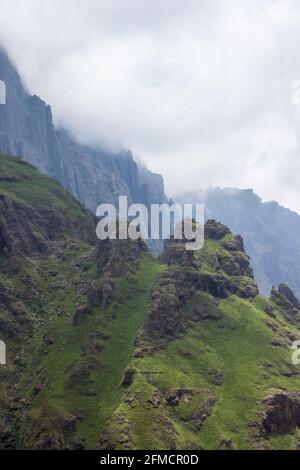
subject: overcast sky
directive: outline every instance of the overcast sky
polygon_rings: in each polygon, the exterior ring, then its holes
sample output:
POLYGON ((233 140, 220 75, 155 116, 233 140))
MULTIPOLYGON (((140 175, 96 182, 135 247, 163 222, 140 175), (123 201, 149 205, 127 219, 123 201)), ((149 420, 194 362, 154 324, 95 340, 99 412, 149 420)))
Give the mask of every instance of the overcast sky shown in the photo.
POLYGON ((0 0, 0 40, 16 63, 30 92, 39 95, 51 104, 56 124, 67 126, 82 141, 98 143, 112 148, 127 147, 150 168, 164 176, 168 194, 212 185, 225 187, 252 188, 267 201, 273 199, 300 213, 300 105, 292 102, 292 83, 300 79, 300 0, 0 0))

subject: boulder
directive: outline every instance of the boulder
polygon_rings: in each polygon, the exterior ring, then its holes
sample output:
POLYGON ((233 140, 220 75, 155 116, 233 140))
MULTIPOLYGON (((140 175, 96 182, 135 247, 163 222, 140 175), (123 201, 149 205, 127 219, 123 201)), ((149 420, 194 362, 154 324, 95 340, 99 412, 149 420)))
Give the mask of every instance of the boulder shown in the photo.
POLYGON ((300 310, 300 303, 291 289, 285 284, 280 284, 278 290, 278 291, 280 295, 285 297, 297 310, 300 310))
POLYGON ((264 402, 267 406, 263 416, 262 423, 261 423, 263 432, 268 435, 273 433, 280 434, 287 433, 296 427, 300 427, 300 393, 288 393, 281 391, 265 398, 264 402))
POLYGON ((230 234, 230 232, 229 228, 222 224, 212 219, 211 219, 206 222, 205 227, 205 238, 207 239, 216 240, 220 240, 226 236, 224 235, 230 234))
POLYGON ((81 306, 77 308, 73 317, 73 324, 74 326, 78 326, 82 323, 89 312, 88 308, 85 306, 81 306))

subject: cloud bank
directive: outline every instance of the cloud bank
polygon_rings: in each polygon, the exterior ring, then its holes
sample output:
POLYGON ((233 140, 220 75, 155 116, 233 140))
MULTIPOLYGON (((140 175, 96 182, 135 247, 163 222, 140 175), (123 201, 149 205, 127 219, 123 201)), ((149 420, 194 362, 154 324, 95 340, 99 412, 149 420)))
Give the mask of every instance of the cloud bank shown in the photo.
POLYGON ((292 84, 300 78, 299 30, 300 4, 295 0, 156 0, 0 0, 0 40, 16 63, 30 92, 41 96, 52 105, 56 124, 65 126, 82 141, 106 146, 113 149, 127 147, 153 170, 163 174, 169 194, 214 185, 243 188, 251 187, 266 200, 274 199, 300 213, 300 145, 300 106, 292 100, 292 84))

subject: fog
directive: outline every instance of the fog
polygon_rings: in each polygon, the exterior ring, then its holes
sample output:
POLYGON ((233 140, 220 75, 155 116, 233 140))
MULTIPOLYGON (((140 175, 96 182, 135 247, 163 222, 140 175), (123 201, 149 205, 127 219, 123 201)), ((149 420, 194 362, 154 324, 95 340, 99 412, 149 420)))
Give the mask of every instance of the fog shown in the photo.
POLYGON ((299 38, 300 2, 290 0, 185 0, 42 0, 0 0, 0 41, 17 65, 30 92, 37 94, 51 104, 56 124, 65 126, 80 140, 114 149, 128 148, 151 169, 162 174, 169 194, 213 185, 242 188, 252 187, 265 200, 273 199, 300 213, 299 181, 300 177, 299 140, 300 126, 300 106, 292 86, 300 77, 299 38))

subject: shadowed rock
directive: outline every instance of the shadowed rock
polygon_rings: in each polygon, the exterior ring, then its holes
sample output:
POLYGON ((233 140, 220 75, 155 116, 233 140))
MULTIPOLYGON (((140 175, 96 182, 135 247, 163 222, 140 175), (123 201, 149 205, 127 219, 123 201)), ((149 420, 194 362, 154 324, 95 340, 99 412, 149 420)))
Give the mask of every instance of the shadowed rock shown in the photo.
POLYGON ((271 293, 271 300, 275 303, 281 308, 282 308, 286 317, 290 320, 294 322, 300 321, 300 304, 293 292, 288 286, 284 284, 280 284, 279 288, 277 289, 273 287, 271 293))
POLYGON ((288 393, 280 392, 266 398, 264 401, 267 407, 262 420, 262 429, 265 434, 270 434, 274 433, 281 434, 285 433, 295 428, 300 426, 300 393, 288 393))

